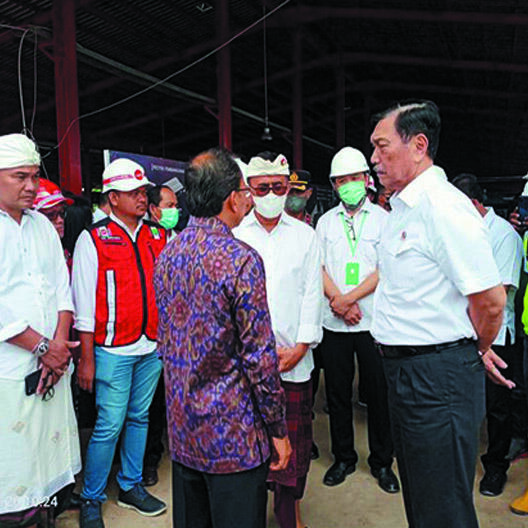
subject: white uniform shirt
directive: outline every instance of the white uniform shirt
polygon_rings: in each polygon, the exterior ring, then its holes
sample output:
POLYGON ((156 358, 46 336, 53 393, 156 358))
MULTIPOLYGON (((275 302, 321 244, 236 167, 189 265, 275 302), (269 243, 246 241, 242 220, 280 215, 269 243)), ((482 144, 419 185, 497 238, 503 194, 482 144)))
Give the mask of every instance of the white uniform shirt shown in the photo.
MULTIPOLYGON (((343 295, 357 286, 346 285, 346 262, 359 262, 359 284, 377 269, 379 240, 389 213, 366 199, 359 211, 352 217, 348 217, 352 223, 354 232, 357 242, 354 258, 344 228, 342 218, 344 214, 348 216, 342 203, 328 211, 319 220, 316 229, 321 248, 323 264, 327 273, 343 295)), ((357 325, 348 325, 340 318, 333 314, 328 298, 324 297, 323 310, 323 325, 326 329, 337 332, 350 332, 369 331, 371 327, 373 304, 373 293, 358 301, 363 317, 357 325)))
POLYGON ((98 207, 94 210, 93 214, 92 223, 94 223, 98 222, 107 218, 108 216, 103 210, 98 207))
MULTIPOLYGON (((317 238, 314 230, 304 223, 283 213, 278 223, 269 234, 251 212, 233 232, 236 237, 252 246, 260 255, 264 261, 267 295, 273 329, 278 347, 292 347, 299 343, 308 343, 312 349, 322 340, 322 320, 321 309, 323 293, 321 259, 317 238)), ((314 365, 311 348, 291 371, 280 374, 283 381, 300 382, 308 381, 314 365)))
MULTIPOLYGON (((75 309, 74 327, 79 331, 88 332, 94 332, 95 326, 96 300, 96 293, 98 273, 98 257, 96 248, 89 231, 84 230, 79 237, 75 246, 73 258, 72 286, 75 309)), ((141 355, 153 352, 156 348, 156 341, 150 340, 143 334, 136 343, 118 347, 101 347, 105 352, 121 355, 141 355)), ((143 222, 140 221, 135 232, 131 232, 124 223, 111 213, 110 218, 124 229, 135 242, 143 222)), ((136 261, 132 260, 130 266, 137 266, 136 261)), ((138 312, 138 318, 142 313, 138 312)))
POLYGON ((18 380, 37 369, 37 358, 28 351, 6 342, 30 327, 51 340, 54 336, 60 311, 73 311, 69 281, 69 276, 62 247, 56 230, 46 217, 37 212, 29 210, 24 211, 20 225, 4 211, 0 211, 0 378, 18 380))
POLYGON ((482 218, 468 198, 448 182, 443 169, 433 165, 417 177, 390 199, 392 210, 380 241, 380 281, 374 295, 374 314, 371 334, 381 343, 388 345, 422 345, 439 344, 466 338, 477 338, 468 315, 468 295, 486 290, 501 283, 488 238, 488 231, 482 218))
POLYGON ((485 223, 489 230, 493 254, 497 265, 502 283, 506 286, 510 286, 507 296, 507 301, 504 313, 502 326, 494 342, 495 345, 505 346, 506 342, 506 332, 509 331, 512 345, 515 341, 515 294, 519 286, 521 265, 523 256, 522 241, 520 237, 509 223, 504 219, 496 215, 491 206, 484 218, 485 223))

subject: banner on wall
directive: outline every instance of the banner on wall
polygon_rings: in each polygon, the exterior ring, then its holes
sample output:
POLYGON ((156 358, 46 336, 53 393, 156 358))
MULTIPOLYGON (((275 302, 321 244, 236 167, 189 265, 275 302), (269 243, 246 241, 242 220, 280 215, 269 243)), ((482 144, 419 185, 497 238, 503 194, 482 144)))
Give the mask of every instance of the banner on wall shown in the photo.
POLYGON ((104 150, 104 165, 105 167, 117 158, 124 158, 132 160, 140 164, 145 170, 147 178, 153 183, 157 185, 163 184, 168 186, 176 193, 183 189, 183 182, 184 172, 187 166, 187 162, 173 160, 139 154, 130 153, 112 150, 104 150))

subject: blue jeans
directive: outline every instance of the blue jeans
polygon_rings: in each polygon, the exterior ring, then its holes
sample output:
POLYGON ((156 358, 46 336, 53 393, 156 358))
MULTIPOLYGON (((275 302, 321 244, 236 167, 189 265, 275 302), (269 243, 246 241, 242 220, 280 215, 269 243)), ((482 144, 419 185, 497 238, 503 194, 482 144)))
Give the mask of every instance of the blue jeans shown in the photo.
POLYGON ((119 487, 126 492, 142 481, 143 459, 148 428, 148 412, 163 365, 155 352, 138 356, 126 356, 109 353, 95 346, 95 387, 97 414, 97 420, 87 450, 82 498, 102 502, 106 500, 105 490, 119 436, 123 430, 120 449, 121 467, 117 476, 119 487))

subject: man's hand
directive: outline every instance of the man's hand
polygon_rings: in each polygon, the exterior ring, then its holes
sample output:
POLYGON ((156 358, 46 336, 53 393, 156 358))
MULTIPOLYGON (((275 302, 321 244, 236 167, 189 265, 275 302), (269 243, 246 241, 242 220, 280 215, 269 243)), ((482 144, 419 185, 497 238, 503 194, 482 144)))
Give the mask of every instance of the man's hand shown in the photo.
POLYGON ((528 228, 528 219, 525 219, 522 223, 520 220, 520 216, 517 208, 515 208, 513 212, 510 215, 508 219, 510 224, 514 227, 514 229, 522 235, 528 228))
POLYGON ((42 367, 41 377, 40 378, 39 383, 36 390, 36 394, 40 395, 44 395, 50 388, 57 384, 61 376, 56 373, 52 370, 46 367, 42 367))
POLYGON ((272 437, 272 460, 270 466, 270 470, 277 471, 286 469, 291 455, 292 451, 289 439, 287 436, 283 438, 278 438, 272 437))
POLYGON ((42 365, 55 373, 60 377, 65 373, 71 359, 71 352, 70 350, 80 345, 79 341, 70 341, 58 338, 49 341, 49 351, 39 358, 42 365))
POLYGON ((330 307, 335 315, 344 319, 346 314, 355 303, 347 299, 346 295, 335 295, 330 301, 330 307))
POLYGON ((77 379, 79 387, 85 391, 92 392, 93 388, 93 382, 95 375, 95 360, 93 355, 86 357, 81 357, 77 369, 77 379))
POLYGON ((299 343, 295 346, 290 348, 282 347, 277 348, 277 354, 279 361, 279 372, 287 372, 293 369, 299 362, 304 356, 309 347, 305 344, 299 343))
POLYGON ((360 308, 358 304, 354 303, 344 316, 343 319, 347 325, 351 326, 359 323, 362 317, 362 313, 360 308))
POLYGON ((507 379, 500 373, 499 368, 502 369, 507 368, 507 363, 490 348, 486 352, 482 353, 482 361, 486 369, 487 377, 496 384, 505 386, 510 389, 515 388, 515 383, 512 381, 507 379))

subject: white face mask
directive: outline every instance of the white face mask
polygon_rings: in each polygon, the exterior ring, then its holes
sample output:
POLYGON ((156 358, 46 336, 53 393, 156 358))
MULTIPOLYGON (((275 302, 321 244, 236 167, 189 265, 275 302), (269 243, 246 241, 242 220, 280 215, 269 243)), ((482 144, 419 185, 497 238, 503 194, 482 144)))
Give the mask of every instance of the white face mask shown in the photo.
POLYGON ((283 212, 287 196, 287 192, 282 196, 278 196, 271 191, 263 197, 253 196, 254 203, 256 212, 257 212, 264 217, 270 219, 278 217, 283 212))

